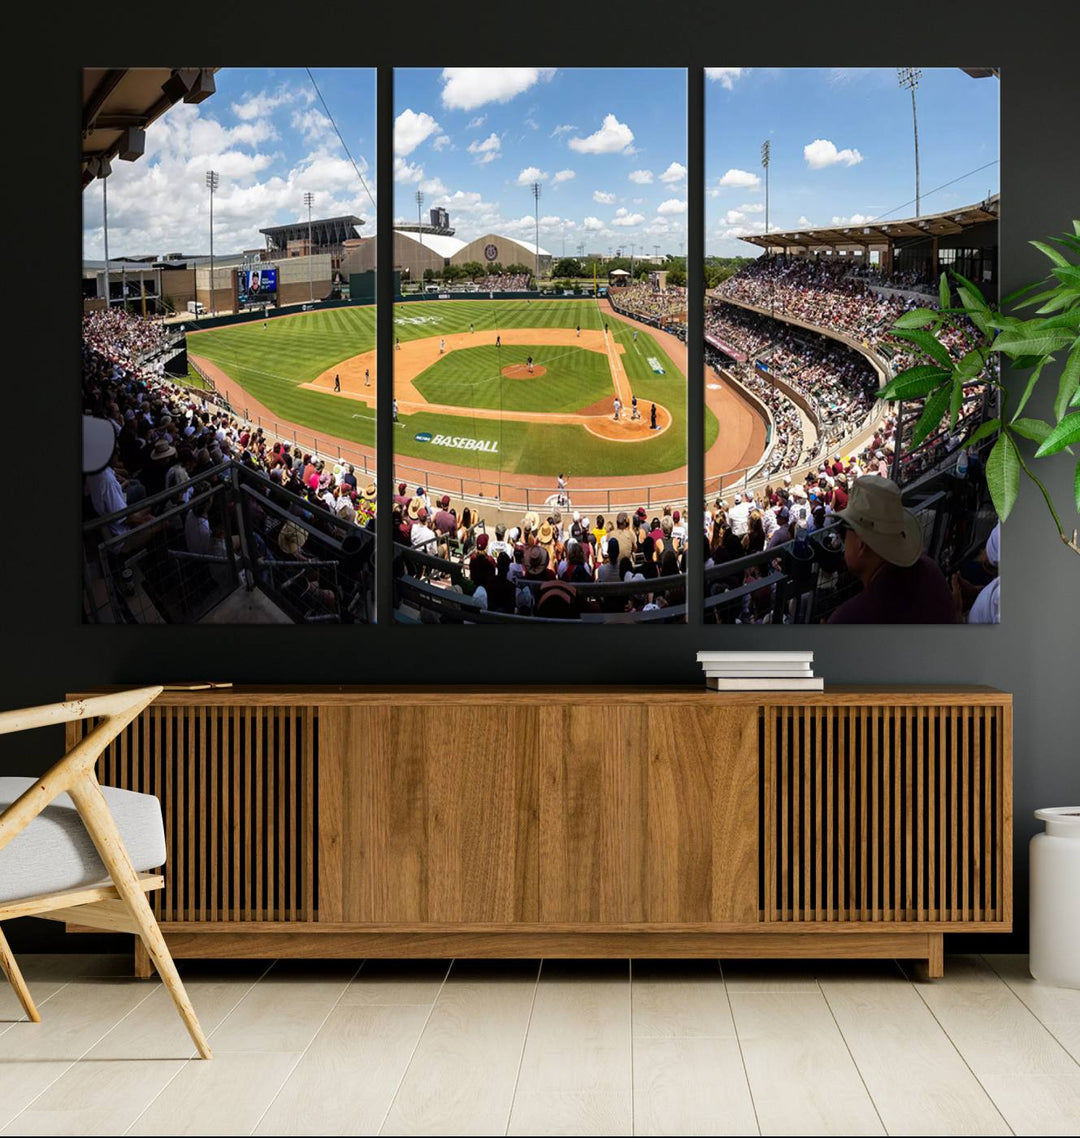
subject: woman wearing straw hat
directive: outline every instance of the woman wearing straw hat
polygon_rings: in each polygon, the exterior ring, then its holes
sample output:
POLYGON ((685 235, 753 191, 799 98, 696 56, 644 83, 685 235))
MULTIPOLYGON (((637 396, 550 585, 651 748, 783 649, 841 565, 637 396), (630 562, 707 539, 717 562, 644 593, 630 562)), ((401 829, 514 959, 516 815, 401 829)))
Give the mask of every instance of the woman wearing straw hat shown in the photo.
POLYGON ((862 592, 839 606, 831 615, 828 623, 888 623, 943 624, 956 622, 952 593, 939 567, 923 551, 923 536, 917 517, 903 506, 901 492, 897 484, 877 475, 864 475, 852 486, 848 508, 837 513, 844 537, 844 561, 850 572, 862 582, 862 592))

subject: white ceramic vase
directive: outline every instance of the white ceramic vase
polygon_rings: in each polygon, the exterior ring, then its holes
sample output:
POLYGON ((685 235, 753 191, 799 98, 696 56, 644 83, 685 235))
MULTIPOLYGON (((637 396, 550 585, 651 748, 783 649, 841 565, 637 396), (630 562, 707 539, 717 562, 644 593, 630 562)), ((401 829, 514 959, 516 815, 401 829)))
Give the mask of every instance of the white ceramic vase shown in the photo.
POLYGON ((1052 986, 1080 989, 1080 806, 1035 810, 1035 817, 1046 824, 1045 832, 1033 836, 1030 845, 1030 930, 1029 969, 1035 979, 1052 986))

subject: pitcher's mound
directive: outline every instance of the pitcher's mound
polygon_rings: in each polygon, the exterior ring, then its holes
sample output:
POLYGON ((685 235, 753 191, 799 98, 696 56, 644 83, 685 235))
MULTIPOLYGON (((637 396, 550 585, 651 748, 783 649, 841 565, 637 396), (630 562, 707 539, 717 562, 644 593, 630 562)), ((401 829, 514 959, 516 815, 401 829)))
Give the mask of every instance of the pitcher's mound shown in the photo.
POLYGON ((501 374, 508 378, 515 379, 532 379, 537 378, 546 374, 546 368, 538 364, 533 364, 533 370, 530 372, 526 364, 517 364, 504 367, 501 374))

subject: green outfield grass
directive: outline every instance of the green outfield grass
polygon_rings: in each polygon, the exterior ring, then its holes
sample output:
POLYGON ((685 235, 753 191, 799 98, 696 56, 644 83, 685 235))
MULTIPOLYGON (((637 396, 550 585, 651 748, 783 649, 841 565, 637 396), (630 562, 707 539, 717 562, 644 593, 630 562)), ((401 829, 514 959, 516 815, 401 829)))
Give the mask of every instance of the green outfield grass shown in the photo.
POLYGON ((539 412, 574 412, 613 395, 610 368, 605 354, 581 348, 561 345, 522 345, 517 343, 497 348, 493 345, 453 350, 421 373, 413 382, 421 394, 431 403, 468 407, 539 412), (502 367, 525 364, 529 356, 547 371, 543 376, 523 380, 502 376, 502 367))
MULTIPOLYGON (((576 476, 651 474, 678 467, 685 462, 686 418, 686 380, 642 326, 634 343, 633 327, 609 318, 609 330, 624 347, 623 364, 647 416, 649 400, 664 404, 674 416, 672 426, 658 437, 637 444, 601 440, 580 427, 545 423, 529 424, 423 413, 402 417, 394 433, 396 454, 478 468, 551 476, 568 467, 576 476), (417 441, 414 435, 425 432, 499 441, 498 453, 456 450, 417 441), (654 375, 647 359, 657 358, 666 374, 654 375)), ((270 319, 264 329, 262 320, 189 334, 189 350, 214 362, 283 421, 315 431, 373 446, 375 438, 374 412, 367 403, 299 387, 338 363, 375 347, 375 306, 339 308, 270 319)), ((403 341, 482 329, 517 328, 603 328, 603 315, 594 300, 476 301, 416 301, 395 306, 395 335, 403 341)), ((602 366, 605 385, 598 396, 583 395, 570 406, 559 403, 556 387, 548 388, 552 402, 542 402, 544 380, 503 380, 502 389, 523 400, 541 399, 541 406, 514 404, 518 410, 574 410, 612 394, 606 360, 597 353, 576 348, 580 357, 595 357, 602 366)), ((716 417, 706 411, 706 446, 716 440, 716 417)), ((428 371, 450 364, 455 356, 488 349, 454 351, 428 371)), ((524 360, 530 349, 514 346, 524 360)), ((472 406, 499 406, 476 399, 472 406)), ((540 361, 540 347, 530 352, 540 361)), ((567 350, 544 346, 544 352, 567 350)), ((497 387, 490 368, 492 392, 497 387)))

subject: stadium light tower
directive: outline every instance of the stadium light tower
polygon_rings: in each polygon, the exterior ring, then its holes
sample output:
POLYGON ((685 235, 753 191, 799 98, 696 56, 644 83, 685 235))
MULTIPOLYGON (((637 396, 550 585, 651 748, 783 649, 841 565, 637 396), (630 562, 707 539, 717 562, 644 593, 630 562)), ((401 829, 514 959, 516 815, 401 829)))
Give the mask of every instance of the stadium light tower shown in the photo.
POLYGON ((765 231, 767 239, 769 229, 769 169, 771 153, 771 147, 770 140, 766 139, 761 145, 761 164, 765 172, 765 231))
POLYGON ((205 173, 205 183, 209 191, 209 224, 210 246, 210 288, 211 310, 212 317, 216 315, 216 309, 214 287, 213 220, 213 206, 214 194, 219 185, 219 176, 216 171, 210 170, 205 173))
POLYGON ((531 187, 531 191, 534 198, 535 216, 535 259, 534 276, 537 281, 539 278, 539 241, 538 237, 539 215, 539 202, 541 195, 541 185, 539 181, 535 181, 531 187))
POLYGON ((422 222, 421 218, 422 214, 422 209, 424 198, 423 191, 417 190, 415 194, 415 198, 418 212, 418 235, 420 244, 423 245, 422 222))
POLYGON ((899 86, 910 90, 911 94, 913 121, 915 164, 915 181, 916 187, 915 200, 917 217, 921 216, 919 155, 916 98, 916 93, 921 77, 921 68, 907 67, 897 68, 899 86))
POLYGON ((309 264, 309 302, 313 302, 313 278, 312 255, 312 220, 311 215, 313 200, 313 193, 309 191, 304 193, 304 202, 307 208, 308 214, 308 242, 307 257, 309 264))

